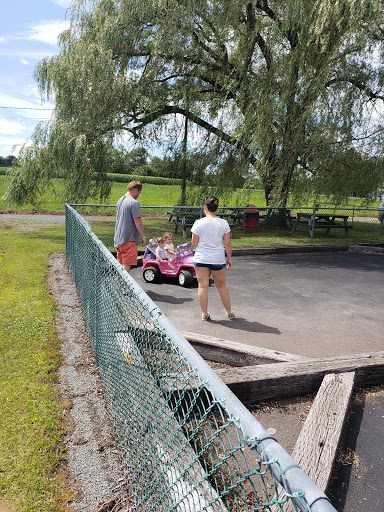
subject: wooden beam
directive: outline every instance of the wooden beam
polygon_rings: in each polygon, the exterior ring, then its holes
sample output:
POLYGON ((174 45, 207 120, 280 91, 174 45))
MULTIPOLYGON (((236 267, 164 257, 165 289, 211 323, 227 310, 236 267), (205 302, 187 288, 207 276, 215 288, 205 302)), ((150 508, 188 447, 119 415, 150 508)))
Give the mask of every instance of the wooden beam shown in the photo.
POLYGON ((384 352, 379 352, 329 358, 321 358, 302 361, 268 364, 238 368, 215 370, 218 375, 244 404, 252 404, 266 399, 286 397, 310 393, 318 390, 325 375, 331 373, 356 372, 355 382, 357 386, 375 385, 384 383, 384 352))
POLYGON ((216 362, 223 363, 237 367, 242 366, 249 366, 261 364, 266 364, 285 361, 308 361, 308 358, 294 354, 262 348, 210 336, 188 332, 183 332, 184 337, 188 340, 204 359, 216 362))
POLYGON ((329 374, 325 376, 296 443, 292 456, 301 467, 323 492, 327 490, 338 448, 348 411, 352 394, 355 378, 355 372, 347 372, 349 373, 329 374))
MULTIPOLYGON (((355 375, 354 371, 349 373, 330 374, 326 375, 316 396, 304 425, 300 433, 293 451, 292 457, 325 494, 331 478, 333 468, 349 407, 353 390, 355 375)), ((283 509, 287 512, 295 512, 292 503, 288 502, 283 509)), ((285 496, 285 490, 279 485, 279 499, 283 500, 285 496)), ((273 506, 273 512, 280 510, 279 506, 273 506)))

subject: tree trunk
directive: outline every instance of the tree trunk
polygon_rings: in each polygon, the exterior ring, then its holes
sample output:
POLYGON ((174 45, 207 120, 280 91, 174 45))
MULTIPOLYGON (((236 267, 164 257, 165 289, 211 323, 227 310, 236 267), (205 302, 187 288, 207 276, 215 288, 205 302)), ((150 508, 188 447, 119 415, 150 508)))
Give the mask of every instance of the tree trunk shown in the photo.
POLYGON ((187 159, 187 150, 188 128, 188 117, 185 117, 184 134, 183 141, 182 160, 181 177, 182 181, 181 188, 181 205, 185 207, 186 199, 186 181, 187 159))

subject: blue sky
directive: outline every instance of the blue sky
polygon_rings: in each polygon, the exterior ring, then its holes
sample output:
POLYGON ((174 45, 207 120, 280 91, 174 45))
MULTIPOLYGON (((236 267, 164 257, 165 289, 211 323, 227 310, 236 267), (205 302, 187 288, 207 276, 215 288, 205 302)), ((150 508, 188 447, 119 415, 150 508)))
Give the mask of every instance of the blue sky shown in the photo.
POLYGON ((39 109, 50 109, 54 106, 49 103, 42 103, 33 75, 36 64, 45 56, 51 56, 58 53, 57 37, 69 24, 69 13, 67 9, 71 0, 3 0, 1 4, 0 29, 0 156, 6 156, 10 154, 17 154, 17 150, 12 149, 14 145, 22 144, 29 138, 39 120, 50 118, 50 110, 36 110, 39 109))

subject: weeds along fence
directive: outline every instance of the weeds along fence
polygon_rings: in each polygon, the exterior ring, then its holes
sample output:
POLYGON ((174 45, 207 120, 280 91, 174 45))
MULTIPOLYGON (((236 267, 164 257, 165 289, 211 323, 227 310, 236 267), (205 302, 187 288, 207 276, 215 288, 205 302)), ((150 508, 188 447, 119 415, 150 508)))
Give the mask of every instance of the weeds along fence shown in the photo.
MULTIPOLYGON (((384 229, 378 218, 378 209, 358 208, 337 208, 329 206, 316 206, 312 208, 304 207, 278 208, 236 208, 224 207, 219 209, 219 215, 227 219, 231 227, 232 246, 236 248, 317 245, 349 245, 361 243, 384 243, 384 229)), ((203 216, 203 210, 199 207, 162 207, 150 206, 141 208, 147 239, 161 235, 165 232, 172 232, 175 246, 190 239, 192 226, 195 220, 203 216)), ((93 230, 109 249, 113 250, 113 242, 116 205, 73 205, 80 212, 87 216, 93 230)))
POLYGON ((240 402, 154 303, 115 259, 83 218, 73 207, 66 205, 66 252, 68 265, 76 283, 88 331, 92 340, 110 411, 115 423, 119 444, 127 469, 127 478, 137 511, 175 512, 288 511, 336 512, 324 494, 240 402))

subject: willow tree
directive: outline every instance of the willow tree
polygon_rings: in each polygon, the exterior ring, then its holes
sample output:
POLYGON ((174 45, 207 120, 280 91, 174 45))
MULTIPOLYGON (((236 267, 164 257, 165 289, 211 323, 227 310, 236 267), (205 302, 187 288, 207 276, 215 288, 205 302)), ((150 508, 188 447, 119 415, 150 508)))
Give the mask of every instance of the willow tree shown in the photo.
POLYGON ((352 147, 356 137, 380 146, 381 130, 380 109, 376 109, 374 121, 371 113, 383 99, 383 72, 378 62, 382 54, 383 20, 381 0, 77 0, 71 4, 71 27, 60 36, 60 54, 41 61, 35 72, 43 98, 54 99, 56 105, 53 120, 36 130, 31 146, 23 148, 20 159, 23 168, 15 177, 9 196, 15 199, 36 194, 49 176, 65 175, 72 197, 83 198, 92 194, 107 195, 105 156, 118 135, 127 134, 139 139, 165 137, 174 119, 187 118, 190 132, 195 126, 199 135, 217 148, 217 159, 236 156, 240 165, 253 169, 263 180, 267 205, 285 206, 295 171, 323 172, 324 155, 336 144, 352 147))

